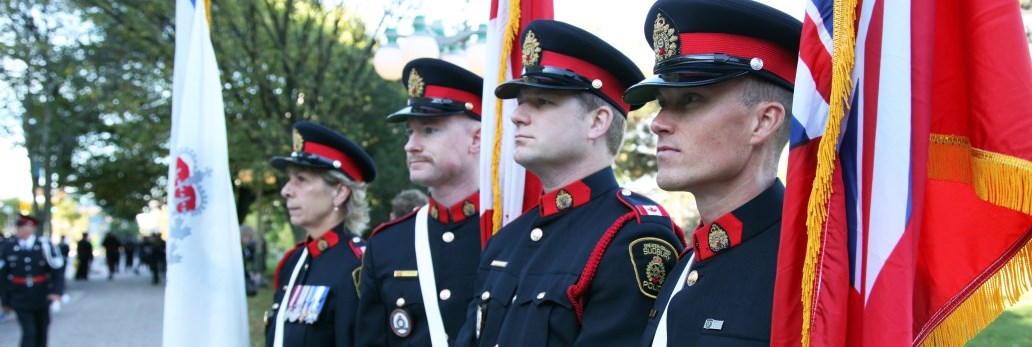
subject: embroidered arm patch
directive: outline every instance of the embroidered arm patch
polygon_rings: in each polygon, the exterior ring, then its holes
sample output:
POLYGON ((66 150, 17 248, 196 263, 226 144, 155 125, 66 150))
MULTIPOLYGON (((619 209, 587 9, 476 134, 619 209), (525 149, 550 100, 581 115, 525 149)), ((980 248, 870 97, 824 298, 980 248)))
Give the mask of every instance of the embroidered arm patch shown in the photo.
POLYGON ((676 264, 677 254, 674 247, 666 241, 658 238, 650 237, 645 237, 632 241, 629 245, 630 260, 635 273, 637 284, 642 294, 647 297, 655 299, 668 274, 676 264))

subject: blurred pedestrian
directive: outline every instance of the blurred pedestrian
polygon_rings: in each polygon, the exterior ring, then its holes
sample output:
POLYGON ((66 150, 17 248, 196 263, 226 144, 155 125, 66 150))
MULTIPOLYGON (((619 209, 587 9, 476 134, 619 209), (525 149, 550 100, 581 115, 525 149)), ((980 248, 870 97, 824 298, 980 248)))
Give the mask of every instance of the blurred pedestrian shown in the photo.
POLYGON ((120 249, 122 244, 115 235, 109 232, 105 236, 102 242, 102 246, 104 247, 107 266, 109 271, 108 279, 112 280, 114 275, 117 271, 120 258, 120 249))
POLYGON ((302 120, 293 126, 293 152, 288 156, 273 157, 270 165, 287 173, 288 179, 281 190, 289 216, 291 224, 306 231, 305 239, 284 255, 275 271, 275 291, 271 308, 266 314, 266 345, 275 347, 290 346, 349 346, 353 343, 355 314, 358 299, 357 286, 363 243, 357 234, 366 228, 369 218, 369 206, 366 197, 367 184, 375 178, 376 170, 372 159, 364 149, 334 130, 302 120))
POLYGON ((88 279, 90 264, 93 259, 93 247, 89 240, 89 233, 84 232, 81 239, 77 243, 77 259, 75 279, 84 281, 88 279))
POLYGON ((47 346, 47 331, 49 323, 50 304, 60 300, 64 287, 64 277, 61 271, 64 267, 64 260, 59 249, 46 239, 35 235, 35 231, 40 222, 31 216, 20 215, 17 221, 15 238, 0 245, 4 257, 0 259, 0 304, 4 313, 15 312, 22 330, 21 347, 47 346))
POLYGON ((419 207, 426 204, 428 200, 427 195, 418 189, 407 189, 398 193, 391 201, 392 210, 390 214, 390 220, 394 220, 410 213, 419 207))
POLYGON ((129 270, 134 268, 136 252, 136 245, 137 243, 134 237, 127 237, 123 243, 123 253, 122 255, 124 259, 124 269, 128 272, 129 270))

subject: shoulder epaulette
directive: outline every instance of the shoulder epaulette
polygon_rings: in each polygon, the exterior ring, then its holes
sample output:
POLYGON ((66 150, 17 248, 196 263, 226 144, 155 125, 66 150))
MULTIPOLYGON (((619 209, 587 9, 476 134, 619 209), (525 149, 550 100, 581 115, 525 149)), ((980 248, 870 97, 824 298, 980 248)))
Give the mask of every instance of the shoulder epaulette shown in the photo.
POLYGON ((373 229, 370 233, 368 238, 370 239, 374 236, 380 231, 392 225, 397 224, 410 218, 414 217, 418 211, 418 209, 414 209, 413 211, 403 216, 387 222, 382 223, 373 229))
POLYGON ((673 220, 663 206, 645 196, 629 190, 630 189, 622 188, 616 193, 617 198, 627 207, 634 212, 638 223, 642 223, 642 218, 651 219, 656 222, 669 223, 676 236, 681 242, 683 247, 688 245, 684 232, 673 220), (663 218, 657 220, 655 217, 663 218))

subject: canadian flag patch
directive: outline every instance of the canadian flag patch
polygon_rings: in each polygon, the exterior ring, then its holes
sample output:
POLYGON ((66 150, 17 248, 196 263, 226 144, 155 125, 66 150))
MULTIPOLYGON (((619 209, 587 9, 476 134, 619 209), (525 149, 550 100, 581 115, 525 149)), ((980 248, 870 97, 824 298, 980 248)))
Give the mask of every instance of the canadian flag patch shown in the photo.
POLYGON ((647 215, 662 216, 666 216, 665 211, 657 205, 638 205, 637 208, 639 210, 640 214, 647 215))

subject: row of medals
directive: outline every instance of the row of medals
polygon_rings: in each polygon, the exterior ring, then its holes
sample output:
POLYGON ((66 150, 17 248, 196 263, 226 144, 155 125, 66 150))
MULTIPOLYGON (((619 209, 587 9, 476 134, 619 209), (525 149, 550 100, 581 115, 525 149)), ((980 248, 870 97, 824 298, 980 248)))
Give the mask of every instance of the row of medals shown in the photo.
POLYGON ((289 322, 302 322, 307 324, 311 324, 315 323, 324 306, 326 298, 329 292, 329 286, 317 286, 303 285, 301 286, 295 286, 291 294, 285 313, 286 317, 289 322))

